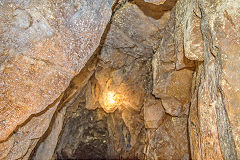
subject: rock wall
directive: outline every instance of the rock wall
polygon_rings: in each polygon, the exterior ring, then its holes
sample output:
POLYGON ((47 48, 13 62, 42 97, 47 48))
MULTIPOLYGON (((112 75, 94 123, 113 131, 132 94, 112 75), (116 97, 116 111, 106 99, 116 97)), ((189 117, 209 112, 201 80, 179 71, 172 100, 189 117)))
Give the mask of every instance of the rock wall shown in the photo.
POLYGON ((237 56, 239 53, 238 46, 239 48, 239 29, 238 20, 240 9, 240 3, 237 1, 216 1, 212 2, 199 0, 200 1, 182 2, 189 5, 186 22, 187 31, 185 31, 185 37, 197 37, 194 39, 186 38, 185 45, 190 47, 184 52, 189 58, 194 57, 198 61, 204 61, 197 64, 197 69, 194 76, 192 95, 192 103, 190 111, 189 124, 189 130, 191 143, 192 157, 196 159, 240 159, 239 140, 240 133, 239 130, 239 95, 239 57, 237 56), (196 51, 195 46, 199 46, 196 51))
POLYGON ((0 1, 0 38, 1 42, 0 47, 0 159, 28 159, 36 145, 48 128, 56 109, 57 105, 61 99, 61 95, 65 90, 74 76, 79 73, 98 46, 102 35, 110 19, 114 1, 108 0, 101 0, 96 2, 91 0, 75 2, 71 1, 66 2, 42 0, 43 1, 0 1))
MULTIPOLYGON (((69 118, 65 122, 65 126, 55 153, 56 157, 61 158, 83 158, 90 159, 94 158, 119 159, 142 159, 149 157, 146 153, 146 133, 150 130, 158 128, 160 133, 166 129, 159 127, 163 122, 165 112, 160 101, 151 95, 152 86, 151 59, 154 51, 153 46, 158 43, 158 38, 155 36, 159 30, 164 28, 169 18, 169 12, 163 17, 167 20, 156 20, 146 16, 135 4, 127 3, 121 4, 121 7, 114 12, 109 30, 98 56, 95 72, 79 96, 78 101, 68 107, 69 118), (105 97, 107 97, 109 92, 113 93, 116 97, 117 103, 109 109, 105 97), (153 112, 157 112, 153 118, 152 114, 153 112)), ((167 155, 178 151, 165 149, 167 155)), ((174 156, 179 158, 183 155, 179 154, 174 156)), ((157 138, 164 140, 170 137, 157 138)), ((171 119, 169 115, 169 123, 172 124, 171 119)), ((179 146, 183 143, 180 139, 179 146)), ((187 140, 187 135, 183 135, 187 140)), ((186 127, 184 127, 185 134, 186 132, 186 127)), ((187 121, 185 121, 185 126, 187 125, 187 121)), ((171 155, 167 157, 174 158, 171 155)), ((167 144, 164 148, 168 148, 167 144)), ((174 146, 173 142, 170 143, 174 146)))
POLYGON ((239 62, 239 28, 240 2, 227 0, 208 1, 204 0, 180 0, 176 1, 162 0, 119 0, 117 4, 112 0, 94 0, 70 1, 65 2, 44 0, 40 1, 0 1, 0 74, 0 159, 91 159, 95 158, 106 159, 240 159, 239 122, 240 109, 239 74, 240 69, 239 62), (111 16, 111 21, 108 25, 111 16))
MULTIPOLYGON (((95 158, 106 159, 189 159, 190 156, 187 133, 187 111, 181 105, 177 115, 169 115, 168 110, 163 107, 162 100, 153 96, 151 93, 153 88, 152 78, 152 67, 151 63, 154 52, 154 48, 158 46, 159 37, 161 37, 164 29, 167 24, 170 17, 170 12, 166 12, 161 19, 154 19, 143 14, 145 13, 136 5, 128 2, 121 5, 114 13, 110 27, 103 44, 100 53, 92 60, 97 60, 88 62, 95 66, 94 73, 83 89, 76 94, 71 102, 66 104, 67 108, 63 129, 58 142, 54 155, 55 158, 66 159, 75 159, 80 158, 91 159, 95 158), (105 97, 109 97, 108 92, 113 93, 117 102, 109 109, 105 97)), ((41 147, 37 151, 35 158, 42 157, 47 153, 41 147)), ((40 145, 51 146, 50 140, 51 133, 44 142, 40 145)), ((76 86, 81 81, 75 80, 83 76, 78 76, 74 81, 79 82, 71 85, 76 86)), ((171 22, 168 26, 174 27, 171 22)))
POLYGON ((53 103, 67 87, 70 81, 83 67, 98 46, 102 35, 109 20, 111 15, 111 9, 114 1, 80 1, 75 3, 70 1, 65 3, 44 0, 40 1, 1 1, 0 6, 0 19, 1 23, 0 34, 1 39, 0 56, 0 66, 1 64, 0 76, 0 141, 6 140, 11 133, 15 130, 17 126, 23 123, 33 114, 39 113, 49 105, 53 103))
POLYGON ((235 2, 224 0, 217 1, 191 0, 192 1, 179 0, 176 5, 175 12, 175 23, 172 19, 174 27, 170 28, 166 27, 159 51, 156 52, 153 59, 153 94, 162 99, 163 106, 168 113, 173 115, 180 112, 182 107, 191 104, 189 118, 189 132, 191 155, 193 159, 240 159, 239 142, 239 101, 239 60, 238 56, 239 50, 239 29, 238 20, 240 8, 239 2, 235 2), (164 99, 171 97, 169 102, 164 99), (196 66, 194 72, 190 71, 196 66), (177 82, 179 85, 172 85, 177 82), (192 80, 192 86, 189 84, 192 80), (193 80, 191 75, 193 72, 193 80))

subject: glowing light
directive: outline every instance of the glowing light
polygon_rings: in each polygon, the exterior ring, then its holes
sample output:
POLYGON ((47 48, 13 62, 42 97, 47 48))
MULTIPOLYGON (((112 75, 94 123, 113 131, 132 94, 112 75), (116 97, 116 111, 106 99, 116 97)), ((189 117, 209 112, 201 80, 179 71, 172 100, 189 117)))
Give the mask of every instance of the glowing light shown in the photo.
POLYGON ((108 92, 107 97, 106 96, 107 103, 108 105, 112 105, 116 103, 115 98, 115 96, 113 92, 108 92))
POLYGON ((103 103, 104 102, 103 104, 105 105, 102 105, 102 108, 108 113, 114 112, 118 107, 118 96, 113 92, 109 92, 111 91, 107 92, 104 94, 103 101, 104 99, 103 103))

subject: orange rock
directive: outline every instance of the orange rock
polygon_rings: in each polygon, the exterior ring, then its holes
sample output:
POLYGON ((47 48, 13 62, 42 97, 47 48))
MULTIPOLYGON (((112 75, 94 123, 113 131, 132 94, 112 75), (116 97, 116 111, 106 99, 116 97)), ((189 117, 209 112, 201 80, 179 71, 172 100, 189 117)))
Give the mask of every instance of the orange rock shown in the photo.
POLYGON ((163 3, 167 0, 143 0, 146 2, 151 3, 157 5, 165 4, 163 3))

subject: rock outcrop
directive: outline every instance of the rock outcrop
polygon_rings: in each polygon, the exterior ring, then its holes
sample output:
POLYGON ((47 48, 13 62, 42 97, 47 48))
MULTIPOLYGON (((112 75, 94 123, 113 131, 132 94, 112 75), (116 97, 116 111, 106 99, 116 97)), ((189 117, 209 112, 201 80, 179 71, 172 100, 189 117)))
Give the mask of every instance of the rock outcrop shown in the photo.
MULTIPOLYGON (((197 43, 203 42, 203 48, 198 47, 198 50, 189 47, 186 51, 186 57, 194 57, 199 61, 205 61, 202 63, 198 63, 196 72, 194 73, 194 77, 192 94, 192 98, 189 121, 189 128, 192 156, 193 159, 240 159, 239 140, 240 133, 239 130, 240 123, 239 122, 239 105, 240 101, 239 94, 239 56, 237 56, 239 53, 239 21, 240 3, 237 1, 234 2, 230 1, 225 0, 212 2, 202 1, 191 1, 191 3, 184 1, 180 2, 189 5, 188 9, 186 13, 188 16, 185 21, 186 22, 187 30, 191 31, 195 30, 195 26, 201 26, 197 32, 192 32, 186 33, 186 37, 190 36, 199 39, 197 43), (193 19, 193 17, 200 20, 194 20, 189 23, 189 19, 193 19), (200 30, 202 36, 198 35, 200 30)), ((190 40, 187 38, 186 45, 194 47, 198 46, 195 39, 190 40)))
POLYGON ((63 3, 43 0, 41 1, 2 1, 0 5, 0 12, 1 30, 0 35, 1 39, 0 56, 1 67, 0 74, 0 141, 6 140, 11 133, 15 130, 17 126, 25 122, 32 114, 36 114, 42 111, 49 105, 53 103, 67 87, 72 78, 82 69, 99 44, 102 35, 111 16, 111 12, 114 1, 101 0, 97 2, 90 0, 73 3, 69 1, 63 3))
POLYGON ((189 119, 189 132, 191 155, 193 159, 239 159, 239 123, 237 123, 239 115, 239 99, 238 92, 239 88, 238 84, 239 74, 238 57, 237 59, 239 35, 237 31, 239 30, 237 18, 239 14, 239 3, 227 1, 218 1, 212 2, 200 1, 189 1, 179 0, 176 5, 174 16, 174 11, 168 25, 163 32, 163 37, 159 47, 153 58, 153 94, 162 99, 162 103, 167 113, 176 116, 186 113, 187 105, 191 104, 189 119), (181 113, 182 107, 185 111, 181 113))

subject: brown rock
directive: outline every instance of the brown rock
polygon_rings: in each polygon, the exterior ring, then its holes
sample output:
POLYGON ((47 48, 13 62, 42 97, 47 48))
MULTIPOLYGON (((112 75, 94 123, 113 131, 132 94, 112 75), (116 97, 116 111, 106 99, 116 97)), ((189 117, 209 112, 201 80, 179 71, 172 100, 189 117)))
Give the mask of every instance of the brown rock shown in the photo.
POLYGON ((188 142, 187 129, 187 118, 180 118, 176 117, 166 116, 163 123, 159 126, 157 130, 148 130, 147 133, 147 139, 145 153, 149 160, 150 159, 190 159, 188 142))
POLYGON ((180 0, 182 1, 177 1, 175 8, 175 21, 174 40, 176 57, 176 69, 179 70, 186 67, 194 67, 194 63, 185 57, 184 50, 184 32, 186 25, 186 21, 187 17, 186 14, 189 8, 189 2, 184 0, 180 0))
POLYGON ((181 116, 183 113, 183 107, 182 103, 178 100, 174 98, 163 98, 162 100, 162 104, 164 108, 166 113, 170 114, 172 116, 181 116))
POLYGON ((20 3, 19 1, 11 2, 6 1, 2 3, 0 7, 1 21, 0 31, 1 41, 0 60, 1 64, 0 77, 1 82, 0 87, 0 141, 5 140, 17 126, 21 124, 32 114, 40 112, 53 102, 67 87, 70 81, 83 67, 97 47, 103 32, 111 16, 111 10, 114 0, 110 1, 102 0, 97 2, 83 1, 73 4, 69 2, 57 3, 46 1, 35 1, 20 3))
POLYGON ((239 51, 237 39, 240 38, 237 31, 239 28, 238 24, 239 10, 239 2, 216 1, 212 3, 208 2, 198 2, 203 15, 202 16, 202 23, 201 30, 204 41, 204 63, 198 66, 199 70, 195 77, 194 91, 194 95, 192 99, 192 103, 189 122, 192 154, 192 159, 239 159, 239 125, 238 116, 240 112, 238 108, 240 100, 238 91, 239 85, 239 60, 236 55, 239 51), (201 138, 201 142, 197 140, 201 138), (201 149, 201 153, 197 151, 201 149))
POLYGON ((156 42, 157 44, 157 40, 153 38, 155 33, 158 31, 158 27, 153 24, 153 23, 143 12, 137 5, 128 2, 124 4, 125 5, 118 10, 117 10, 113 17, 112 22, 113 20, 113 25, 111 25, 110 30, 107 37, 109 37, 106 41, 105 45, 107 45, 104 47, 110 47, 110 46, 114 49, 118 49, 122 52, 126 54, 130 55, 135 58, 144 57, 150 57, 153 53, 152 45, 153 46, 156 42), (116 31, 117 29, 121 31, 116 31))
POLYGON ((2 82, 0 85, 0 92, 2 93, 0 99, 0 104, 1 108, 0 113, 0 131, 1 139, 7 138, 10 133, 14 130, 16 126, 24 122, 31 114, 40 112, 47 106, 52 103, 64 91, 65 87, 69 84, 70 78, 72 75, 65 71, 57 69, 57 68, 47 63, 42 61, 38 61, 32 58, 23 55, 19 55, 14 58, 11 58, 8 62, 2 69, 0 76, 0 81, 2 82))
POLYGON ((185 21, 186 21, 184 32, 184 53, 186 57, 187 58, 191 60, 203 61, 204 59, 204 51, 202 35, 200 28, 201 22, 201 17, 199 17, 192 11, 196 8, 198 8, 198 4, 196 2, 196 6, 192 6, 195 4, 191 3, 188 3, 188 7, 189 6, 186 13, 186 17, 187 17, 185 21))
POLYGON ((10 138, 4 142, 0 143, 0 158, 1 160, 6 158, 9 153, 11 150, 14 144, 14 136, 10 136, 12 137, 8 137, 10 138))
POLYGON ((191 96, 191 87, 192 77, 193 71, 187 69, 183 69, 183 70, 173 72, 171 76, 171 78, 166 86, 166 95, 173 97, 174 97, 182 103, 182 104, 189 103, 191 96))
POLYGON ((157 5, 163 4, 166 0, 143 0, 146 2, 151 3, 157 5))
POLYGON ((153 61, 155 61, 155 63, 161 63, 165 62, 166 63, 175 62, 176 57, 175 53, 174 38, 174 33, 173 35, 175 28, 175 12, 173 9, 173 12, 171 14, 170 19, 168 22, 168 23, 164 29, 161 34, 162 38, 161 37, 160 42, 157 50, 153 57, 153 61))
MULTIPOLYGON (((153 87, 153 94, 162 99, 163 107, 165 108, 166 112, 174 116, 178 116, 182 114, 187 111, 189 106, 188 105, 190 101, 191 95, 191 87, 192 75, 193 71, 186 69, 185 69, 178 71, 168 71, 163 67, 167 65, 162 64, 164 65, 156 67, 158 71, 156 75, 159 75, 159 77, 154 76, 153 87)), ((153 63, 153 67, 155 68, 155 63, 153 63)), ((153 76, 154 74, 156 72, 153 72, 153 76)))
POLYGON ((134 0, 134 2, 144 13, 146 15, 149 17, 154 19, 157 20, 161 19, 163 15, 166 12, 164 11, 169 11, 173 8, 176 3, 176 0, 167 0, 162 4, 158 5, 151 3, 146 2, 148 1, 152 1, 150 2, 156 1, 154 2, 158 1, 158 3, 161 1, 163 2, 164 0, 134 0))
POLYGON ((135 145, 140 142, 138 142, 139 138, 140 133, 141 135, 141 130, 142 130, 144 125, 143 124, 143 120, 141 119, 141 115, 130 111, 128 110, 124 110, 122 113, 122 118, 129 131, 131 137, 130 144, 131 146, 135 146, 135 145))
POLYGON ((0 152, 2 154, 4 154, 3 159, 29 159, 29 157, 35 147, 40 139, 46 131, 47 130, 52 119, 52 117, 57 108, 59 102, 60 101, 56 102, 54 106, 52 106, 46 111, 45 112, 35 116, 29 120, 26 124, 18 128, 18 129, 15 133, 11 135, 7 141, 0 144, 4 146, 12 144, 12 147, 8 146, 10 148, 4 148, 7 149, 3 152, 0 152))
POLYGON ((64 118, 66 111, 66 107, 64 107, 61 111, 57 113, 56 120, 55 118, 54 123, 50 130, 50 132, 47 137, 44 141, 40 143, 39 147, 37 149, 36 153, 34 157, 35 160, 40 160, 44 159, 48 160, 52 159, 54 153, 58 140, 60 134, 62 130, 64 119, 64 118))
POLYGON ((144 104, 144 120, 145 128, 158 128, 158 126, 162 123, 164 118, 165 112, 162 105, 161 101, 156 99, 152 97, 148 97, 150 98, 147 98, 145 103, 144 104))
POLYGON ((93 110, 97 108, 97 105, 95 105, 98 100, 98 94, 97 94, 98 92, 96 90, 96 81, 91 81, 87 84, 86 95, 86 105, 85 107, 90 110, 93 110))
MULTIPOLYGON (((235 144, 236 159, 240 159, 240 140, 239 142, 240 136, 240 108, 239 110, 240 102, 240 69, 239 49, 240 49, 239 45, 239 41, 240 37, 239 32, 240 27, 239 24, 240 2, 230 3, 226 6, 224 2, 220 5, 226 7, 225 11, 221 10, 222 20, 220 23, 216 21, 214 23, 219 25, 214 28, 214 30, 217 34, 216 35, 217 39, 216 44, 218 44, 219 49, 218 50, 218 56, 221 55, 222 69, 222 74, 220 82, 220 86, 222 87, 223 95, 223 99, 225 107, 227 114, 226 119, 228 116, 229 120, 227 126, 223 129, 227 130, 227 127, 231 126, 233 139, 229 140, 230 141, 225 141, 223 145, 227 143, 231 143, 231 146, 228 146, 228 152, 225 148, 225 157, 231 157, 232 152, 230 151, 234 149, 234 142, 235 144)), ((226 133, 226 131, 224 136, 231 133, 226 133)), ((218 116, 221 117, 221 115, 218 116)))

